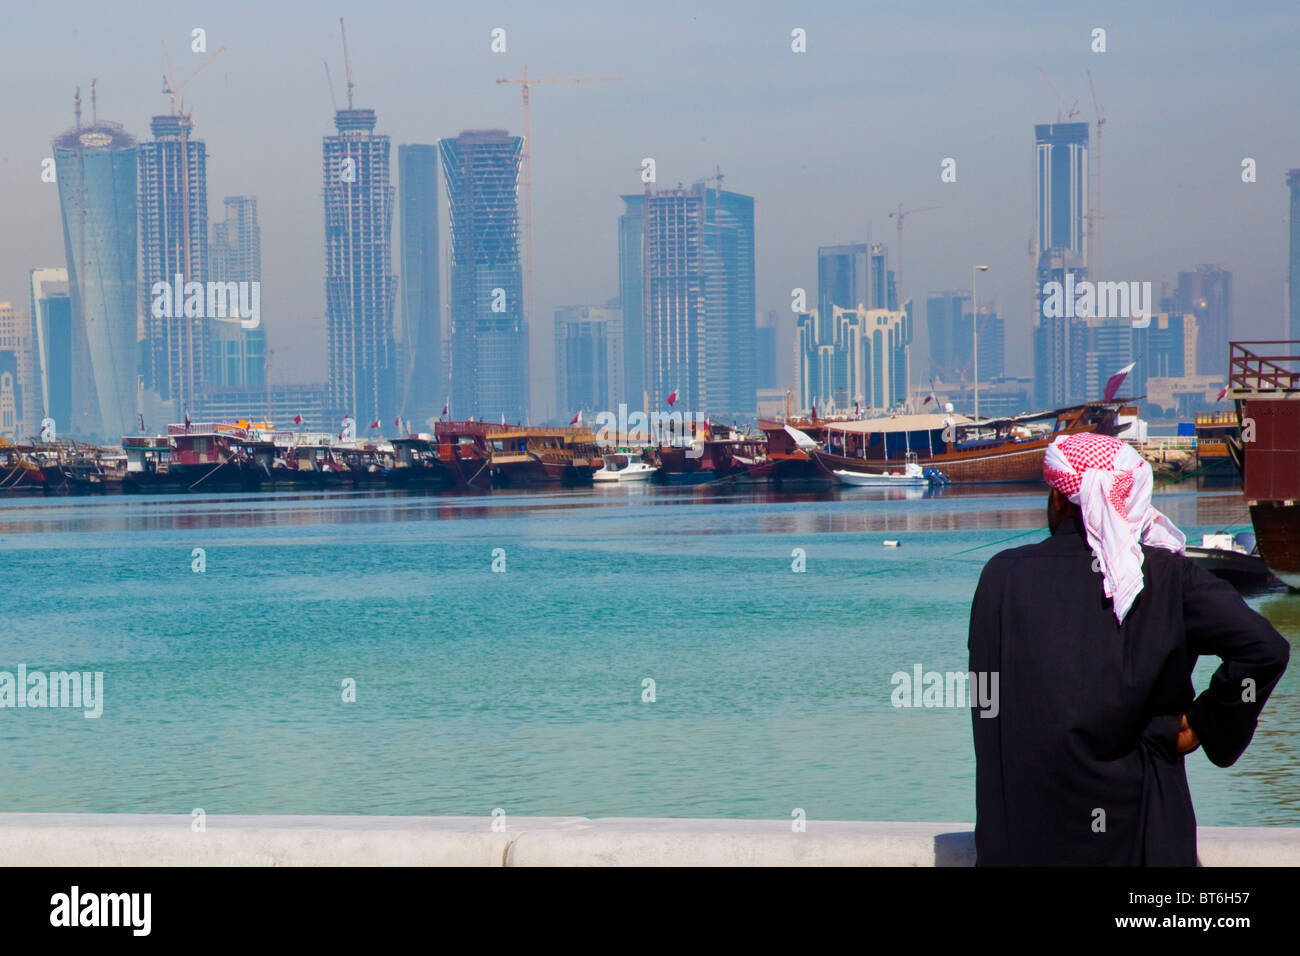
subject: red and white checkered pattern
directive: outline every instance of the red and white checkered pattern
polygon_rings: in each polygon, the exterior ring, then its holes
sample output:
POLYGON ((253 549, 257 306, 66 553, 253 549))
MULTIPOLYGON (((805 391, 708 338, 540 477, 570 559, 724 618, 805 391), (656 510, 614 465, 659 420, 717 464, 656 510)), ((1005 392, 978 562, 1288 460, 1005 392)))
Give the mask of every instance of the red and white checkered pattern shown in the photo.
POLYGON ((1150 505, 1152 478, 1149 465, 1130 446, 1116 438, 1090 433, 1078 433, 1060 437, 1046 450, 1043 472, 1046 482, 1080 507, 1088 542, 1100 564, 1106 595, 1112 597, 1115 613, 1121 623, 1143 586, 1141 543, 1181 552, 1185 543, 1184 535, 1162 514, 1150 505))

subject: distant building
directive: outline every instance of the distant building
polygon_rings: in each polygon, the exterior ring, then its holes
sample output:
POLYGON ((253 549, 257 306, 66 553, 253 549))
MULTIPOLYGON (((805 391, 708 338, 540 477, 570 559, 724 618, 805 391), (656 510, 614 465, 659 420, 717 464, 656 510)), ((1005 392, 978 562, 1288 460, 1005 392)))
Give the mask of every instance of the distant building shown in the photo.
MULTIPOLYGON (((233 385, 211 387, 191 412, 192 420, 213 421, 242 420, 268 421, 281 430, 302 431, 334 431, 340 420, 328 411, 329 391, 326 383, 299 384, 280 383, 269 386, 233 385), (302 423, 294 423, 293 418, 302 416, 302 423)), ((393 419, 381 420, 381 425, 394 435, 393 419)), ((358 434, 365 434, 370 422, 358 423, 358 434)), ((151 429, 167 423, 147 422, 151 429)))
MULTIPOLYGON (((213 224, 209 255, 210 279, 220 282, 261 282, 260 233, 257 199, 245 196, 231 196, 224 199, 225 220, 213 224)), ((210 381, 213 386, 260 386, 265 384, 268 357, 266 328, 259 312, 259 327, 246 329, 237 321, 210 320, 211 367, 210 381)))
POLYGON ((179 416, 203 391, 210 366, 210 342, 213 322, 209 316, 192 314, 170 294, 160 315, 154 305, 158 294, 154 287, 159 283, 172 291, 179 275, 183 295, 188 298, 185 282, 208 282, 208 216, 205 143, 193 136, 190 118, 180 115, 154 116, 151 122, 152 139, 138 144, 139 227, 141 280, 141 314, 144 318, 144 384, 155 391, 160 401, 173 403, 179 416))
POLYGON ((756 389, 760 391, 778 388, 778 342, 779 338, 778 313, 774 310, 769 310, 757 321, 755 343, 755 379, 756 389))
POLYGON ((519 239, 518 183, 523 145, 522 138, 508 135, 504 130, 471 130, 439 142, 449 203, 451 250, 451 416, 460 419, 527 421, 529 392, 528 325, 524 311, 519 239))
POLYGON ((645 410, 646 397, 645 302, 644 219, 644 194, 622 195, 625 210, 619 219, 619 285, 624 341, 624 379, 625 399, 630 409, 645 410))
POLYGON ((1044 314, 1047 283, 1060 283, 1063 287, 1071 274, 1075 283, 1087 279, 1087 270, 1082 265, 1077 254, 1067 249, 1055 248, 1047 250, 1040 258, 1037 273, 1037 305, 1033 333, 1035 364, 1035 403, 1041 410, 1081 403, 1086 397, 1087 324, 1084 316, 1049 317, 1044 314))
MULTIPOLYGON (((1131 318, 1092 318, 1085 319, 1086 337, 1086 347, 1084 355, 1084 397, 1091 400, 1103 398, 1108 378, 1135 361, 1135 331, 1131 318)), ((1122 395, 1140 394, 1141 381, 1130 372, 1122 386, 1122 395)))
POLYGON ((135 140, 117 124, 100 121, 68 131, 55 139, 54 150, 72 309, 72 419, 61 426, 63 433, 84 440, 99 440, 114 444, 136 427, 138 351, 137 320, 141 305, 137 283, 137 150, 135 140))
POLYGON ((352 414, 357 421, 392 421, 397 414, 397 368, 392 327, 397 278, 391 272, 391 238, 394 191, 390 183, 390 137, 375 133, 376 115, 374 110, 349 108, 335 112, 336 133, 322 138, 325 232, 325 280, 329 370, 329 399, 331 418, 352 414))
POLYGON ((0 301, 0 436, 10 440, 23 439, 36 433, 31 420, 32 401, 28 392, 32 374, 32 361, 26 322, 10 301, 0 301))
POLYGON ((1198 332, 1196 360, 1197 374, 1218 374, 1226 376, 1229 362, 1229 343, 1232 325, 1231 312, 1231 272, 1214 265, 1199 265, 1194 271, 1180 272, 1174 299, 1174 312, 1195 314, 1198 332))
MULTIPOLYGON (((1033 400, 1034 379, 1000 376, 984 379, 982 364, 979 392, 980 412, 983 417, 1012 416, 1036 410, 1033 400)), ((939 408, 950 402, 958 413, 967 414, 973 413, 974 401, 973 383, 968 382, 960 384, 942 384, 933 391, 939 408)), ((913 406, 921 411, 934 411, 936 406, 934 402, 925 403, 932 391, 927 383, 913 387, 913 406)))
POLYGON ((404 374, 404 399, 401 404, 405 415, 422 427, 429 419, 438 417, 446 397, 443 375, 438 204, 438 146, 425 144, 399 145, 399 200, 401 211, 401 281, 403 345, 408 362, 402 366, 404 374))
POLYGON ((1086 219, 1089 201, 1088 186, 1088 123, 1035 124, 1035 158, 1036 180, 1035 201, 1036 249, 1041 256, 1051 250, 1065 250, 1073 254, 1082 268, 1090 265, 1086 219))
POLYGON ((1180 377, 1166 378, 1160 377, 1147 379, 1146 386, 1147 404, 1165 415, 1176 415, 1180 420, 1189 421, 1197 412, 1217 408, 1222 409, 1222 405, 1216 402, 1218 393, 1226 382, 1226 375, 1188 375, 1180 377))
POLYGON ((73 367, 73 321, 67 269, 61 268, 31 269, 29 276, 33 376, 31 394, 32 407, 30 417, 38 420, 50 416, 55 422, 57 432, 69 427, 72 420, 73 367))
POLYGON ((906 401, 908 390, 908 351, 912 338, 912 305, 909 299, 900 310, 855 308, 851 310, 833 306, 830 322, 819 322, 816 312, 800 314, 797 321, 799 344, 798 362, 799 410, 809 412, 815 407, 819 415, 852 414, 856 405, 859 412, 892 410, 906 401))
POLYGON ((755 348, 754 200, 749 196, 700 184, 646 193, 644 200, 644 251, 646 383, 651 409, 662 408, 669 395, 676 391, 680 405, 688 411, 731 416, 752 416, 756 407, 755 348))
POLYGON ((970 296, 968 291, 947 290, 929 293, 925 301, 926 323, 930 349, 930 374, 946 382, 957 382, 962 376, 965 363, 962 357, 970 355, 970 345, 965 339, 970 296))
POLYGON ((622 380, 624 365, 622 323, 619 308, 608 306, 567 306, 557 309, 555 316, 555 351, 558 415, 566 422, 581 409, 591 416, 596 412, 607 410, 617 413, 619 403, 624 401, 625 390, 622 380))
MULTIPOLYGON (((1005 321, 998 315, 994 305, 979 306, 978 369, 981 383, 1005 377, 1005 321)), ((970 326, 968 320, 962 330, 967 331, 970 326)), ((969 356, 971 349, 966 347, 965 354, 969 356)), ((972 365, 972 379, 974 369, 972 365)))

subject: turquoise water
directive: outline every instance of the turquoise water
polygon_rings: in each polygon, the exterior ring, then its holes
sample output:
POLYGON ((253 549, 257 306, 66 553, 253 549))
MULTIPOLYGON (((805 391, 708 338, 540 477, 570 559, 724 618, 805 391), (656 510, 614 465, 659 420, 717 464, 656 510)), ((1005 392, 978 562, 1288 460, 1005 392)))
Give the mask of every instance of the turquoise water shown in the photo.
MULTIPOLYGON (((357 494, 0 501, 0 570, 5 608, 0 669, 104 671, 104 715, 88 721, 76 709, 0 710, 1 811, 434 814, 512 814, 788 818, 796 806, 813 819, 972 821, 974 814, 969 710, 892 708, 890 675, 899 670, 965 670, 968 605, 981 566, 994 552, 1044 536, 1044 496, 1033 489, 951 489, 936 498, 858 488, 803 496, 648 486, 477 497, 414 497, 357 494), (206 571, 191 571, 194 548, 205 549, 206 571), (804 549, 806 572, 792 572, 795 548, 804 549), (342 700, 347 679, 356 681, 355 703, 342 700), (496 548, 504 549, 504 572, 492 571, 496 548), (642 701, 646 678, 654 681, 655 700, 642 701)), ((1201 824, 1300 824, 1300 699, 1294 667, 1275 694, 1252 748, 1232 770, 1215 769, 1198 753, 1188 763, 1201 824)), ((1169 494, 1157 503, 1192 536, 1248 523, 1239 495, 1169 494)), ((1295 643, 1300 636, 1300 596, 1270 594, 1250 599, 1295 643)), ((1197 677, 1203 687, 1214 662, 1202 662, 1197 677)))

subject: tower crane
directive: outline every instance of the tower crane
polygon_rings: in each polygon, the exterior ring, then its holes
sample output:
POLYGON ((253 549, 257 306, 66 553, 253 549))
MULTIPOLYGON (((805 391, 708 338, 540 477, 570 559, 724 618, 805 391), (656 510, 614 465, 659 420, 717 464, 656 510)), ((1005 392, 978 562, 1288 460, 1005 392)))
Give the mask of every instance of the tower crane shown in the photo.
POLYGON ((497 84, 515 84, 521 87, 524 118, 524 141, 522 159, 524 182, 525 216, 525 257, 526 261, 525 280, 525 304, 527 309, 533 309, 533 290, 532 285, 533 261, 532 227, 533 223, 531 187, 531 157, 532 153, 530 93, 532 85, 544 83, 573 83, 616 82, 619 77, 599 76, 576 76, 530 77, 526 63, 521 77, 504 77, 496 79, 497 84))

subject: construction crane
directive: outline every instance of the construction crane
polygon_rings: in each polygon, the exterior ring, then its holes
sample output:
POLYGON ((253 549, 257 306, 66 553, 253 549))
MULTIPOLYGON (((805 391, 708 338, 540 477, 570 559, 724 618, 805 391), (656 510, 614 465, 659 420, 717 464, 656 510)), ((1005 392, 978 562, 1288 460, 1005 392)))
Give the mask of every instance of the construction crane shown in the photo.
POLYGON ((889 212, 888 217, 896 219, 897 229, 897 257, 896 280, 896 290, 899 301, 903 299, 902 287, 903 247, 903 226, 905 217, 911 214, 934 210, 940 207, 921 207, 904 211, 901 201, 895 210, 889 212))
POLYGON ((522 158, 524 181, 525 215, 525 257, 526 261, 525 280, 525 306, 530 310, 533 306, 533 252, 532 233, 533 219, 531 195, 531 158, 532 152, 531 133, 530 91, 532 85, 543 83, 574 83, 615 82, 620 78, 605 76, 530 77, 525 63, 522 76, 517 78, 497 78, 497 84, 517 84, 521 87, 524 119, 524 142, 522 158))
POLYGON ((334 112, 338 113, 338 106, 332 82, 332 78, 330 72, 327 61, 324 61, 324 66, 327 78, 327 84, 329 91, 334 112))
POLYGON ((353 88, 354 86, 346 37, 346 32, 343 17, 340 17, 340 28, 341 32, 345 66, 346 89, 348 106, 349 111, 353 109, 353 88))
POLYGON ((164 75, 162 92, 169 96, 170 115, 178 115, 177 104, 177 98, 183 90, 198 74, 215 60, 226 48, 222 46, 211 54, 183 80, 178 84, 173 81, 174 74, 165 39, 162 47, 166 71, 164 75))
MULTIPOLYGON (((1039 66, 1038 71, 1054 94, 1058 102, 1058 106, 1057 123, 1062 122, 1062 112, 1065 108, 1065 103, 1064 98, 1056 87, 1051 81, 1043 69, 1039 66)), ((1074 116, 1079 115, 1078 102, 1076 98, 1070 107, 1064 113, 1064 121, 1068 121, 1074 116)))
POLYGON ((1096 135, 1095 188, 1093 194, 1095 201, 1090 205, 1088 226, 1089 232, 1089 254, 1092 261, 1087 263, 1094 278, 1100 277, 1099 236, 1101 227, 1094 225, 1094 218, 1097 222, 1108 217, 1101 216, 1101 160, 1102 128, 1106 121, 1105 115, 1096 98, 1094 84, 1089 70, 1087 72, 1090 94, 1094 110, 1096 135))

